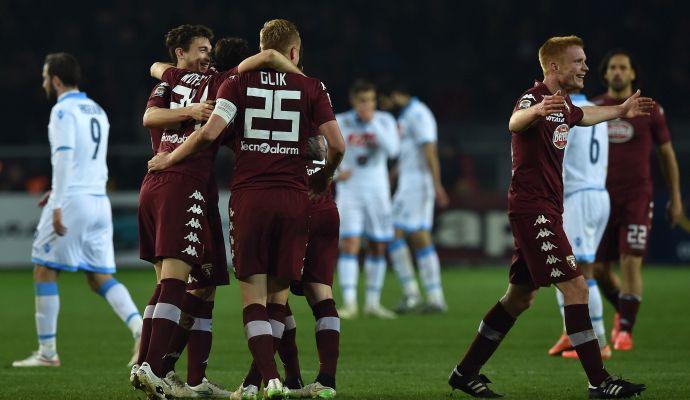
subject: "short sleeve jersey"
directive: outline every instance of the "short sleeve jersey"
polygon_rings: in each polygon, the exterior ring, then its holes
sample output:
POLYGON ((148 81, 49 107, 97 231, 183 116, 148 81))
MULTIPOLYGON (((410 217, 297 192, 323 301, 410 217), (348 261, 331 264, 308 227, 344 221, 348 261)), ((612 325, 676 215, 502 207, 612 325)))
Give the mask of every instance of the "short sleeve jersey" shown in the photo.
POLYGON ((426 160, 420 147, 427 143, 435 143, 437 139, 437 123, 429 107, 414 96, 410 101, 401 111, 397 121, 400 135, 399 178, 398 187, 400 191, 418 191, 424 188, 433 192, 433 179, 426 160))
MULTIPOLYGON (((670 135, 666 122, 663 108, 657 104, 648 116, 616 119, 608 122, 609 146, 609 165, 607 181, 607 187, 612 198, 623 196, 628 197, 640 194, 652 195, 652 183, 649 160, 652 149, 652 144, 659 146, 670 141, 670 135)), ((624 100, 616 100, 604 94, 592 100, 598 105, 620 105, 624 100)))
MULTIPOLYGON (((538 119, 524 132, 511 132, 512 177, 508 195, 509 205, 509 215, 542 214, 563 215, 563 184, 562 175, 564 151, 567 144, 569 129, 583 119, 583 111, 574 105, 566 94, 565 99, 566 107, 562 113, 552 114, 538 119)), ((541 102, 544 96, 552 95, 546 85, 538 81, 535 86, 523 93, 517 102, 513 112, 531 107, 541 102)))
MULTIPOLYGON (((147 109, 152 107, 161 108, 169 108, 170 104, 170 94, 171 92, 169 83, 164 82, 159 82, 152 90, 149 96, 146 107, 147 109)), ((160 145, 162 135, 164 130, 161 128, 151 128, 149 130, 153 154, 155 155, 160 145)))
POLYGON ((264 70, 230 76, 220 87, 214 113, 222 117, 228 124, 234 121, 231 131, 232 137, 232 147, 236 156, 233 178, 231 182, 231 190, 258 189, 281 187, 307 191, 307 163, 306 154, 308 138, 315 135, 314 128, 335 119, 326 87, 319 80, 295 74, 264 70))
MULTIPOLYGON (((214 100, 221 83, 229 74, 236 73, 236 69, 223 73, 213 72, 209 74, 202 74, 178 68, 168 68, 162 76, 163 81, 171 88, 170 108, 172 109, 210 100, 214 100)), ((223 137, 219 137, 213 144, 200 152, 169 168, 165 171, 185 174, 205 181, 209 180, 213 171, 213 161, 223 137)), ((199 121, 189 120, 182 123, 179 129, 173 130, 165 130, 162 136, 159 151, 171 152, 182 144, 195 130, 201 128, 199 121)))

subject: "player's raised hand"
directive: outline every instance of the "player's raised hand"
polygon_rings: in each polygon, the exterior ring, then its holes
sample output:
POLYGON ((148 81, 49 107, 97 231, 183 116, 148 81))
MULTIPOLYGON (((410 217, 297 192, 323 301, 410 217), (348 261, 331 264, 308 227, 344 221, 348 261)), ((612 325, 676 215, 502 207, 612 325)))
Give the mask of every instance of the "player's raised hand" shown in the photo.
POLYGON ((49 189, 42 197, 41 197, 38 203, 39 208, 43 208, 47 203, 49 199, 51 192, 49 189))
POLYGON ((188 106, 190 110, 190 116, 195 120, 203 122, 207 121, 210 117, 214 109, 215 105, 215 100, 207 100, 202 103, 196 103, 190 106, 188 106))
POLYGON ((626 100, 621 106, 621 117, 628 118, 633 118, 635 117, 649 115, 655 104, 652 98, 641 96, 641 91, 638 89, 635 93, 626 100))
POLYGON ((169 157, 170 153, 165 152, 158 153, 152 158, 148 162, 148 172, 152 172, 164 170, 170 166, 169 157))
POLYGON ((52 215, 53 222, 53 226, 55 233, 59 236, 63 236, 67 233, 67 229, 62 223, 62 218, 61 209, 57 208, 53 210, 53 217, 52 215))
POLYGON ((561 95, 561 91, 559 90, 553 95, 548 95, 544 96, 542 101, 538 104, 535 107, 537 114, 543 117, 553 114, 559 113, 563 111, 565 107, 565 98, 561 95))

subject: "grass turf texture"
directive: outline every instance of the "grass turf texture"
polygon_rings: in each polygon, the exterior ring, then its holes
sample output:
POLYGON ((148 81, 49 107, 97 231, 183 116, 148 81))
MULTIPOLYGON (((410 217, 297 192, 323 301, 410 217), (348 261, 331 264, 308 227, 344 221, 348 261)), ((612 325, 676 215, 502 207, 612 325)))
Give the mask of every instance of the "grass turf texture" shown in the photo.
MULTIPOLYGON (((363 318, 343 322, 338 377, 338 399, 447 399, 450 391, 446 381, 449 373, 469 344, 484 313, 502 294, 506 286, 506 268, 445 268, 443 278, 450 311, 444 315, 422 316, 404 316, 392 321, 363 318)), ((34 321, 33 290, 30 271, 0 271, 3 327, 0 332, 0 399, 144 399, 144 394, 130 389, 126 365, 132 345, 129 333, 104 300, 89 291, 82 274, 63 273, 59 281, 61 305, 58 333, 58 348, 62 363, 60 368, 15 369, 10 367, 12 360, 25 357, 36 348, 34 321)), ((649 385, 643 399, 690 399, 690 321, 687 310, 690 275, 687 269, 648 267, 645 271, 645 295, 635 334, 635 350, 626 353, 616 352, 607 365, 609 371, 649 385)), ((547 356, 547 350, 558 337, 562 328, 553 289, 541 289, 533 308, 523 315, 483 371, 495 382, 492 388, 512 399, 586 399, 586 378, 577 361, 547 356)), ((214 316, 214 342, 208 370, 211 379, 234 390, 240 382, 250 363, 243 331, 238 288, 235 283, 218 291, 214 316)), ((314 320, 303 298, 293 297, 291 301, 298 325, 298 340, 303 377, 308 382, 314 378, 318 364, 313 336, 314 320)), ((152 271, 122 271, 117 276, 130 290, 139 307, 143 309, 152 289, 152 271)), ((395 276, 389 274, 382 302, 392 308, 400 297, 395 276)), ((184 377, 186 358, 184 354, 176 368, 184 377)), ((612 314, 607 304, 604 315, 609 331, 612 314)), ((465 393, 455 392, 454 398, 466 398, 465 393)))

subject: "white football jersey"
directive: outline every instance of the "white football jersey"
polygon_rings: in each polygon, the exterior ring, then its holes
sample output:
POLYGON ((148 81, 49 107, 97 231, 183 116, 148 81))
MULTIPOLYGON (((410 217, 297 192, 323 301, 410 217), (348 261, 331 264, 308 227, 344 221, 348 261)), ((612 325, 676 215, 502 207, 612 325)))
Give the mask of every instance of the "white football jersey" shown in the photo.
POLYGON ((433 179, 421 147, 424 143, 437 142, 437 123, 429 107, 415 97, 401 110, 398 120, 398 124, 401 140, 401 148, 398 166, 399 170, 398 190, 404 191, 409 190, 415 191, 424 190, 433 192, 433 179))
MULTIPOLYGON (((564 192, 566 196, 577 191, 593 189, 599 190, 605 189, 608 163, 608 132, 607 123, 606 122, 586 127, 576 126, 570 129, 563 161, 563 176, 564 192)), ((595 105, 586 99, 584 95, 576 94, 570 96, 573 104, 579 107, 595 105)))
MULTIPOLYGON (((85 92, 71 91, 61 95, 52 109, 48 129, 49 139, 51 150, 51 162, 54 168, 56 152, 68 149, 73 150, 73 159, 69 174, 69 182, 64 194, 94 194, 101 195, 106 193, 106 185, 108 177, 108 171, 106 163, 106 156, 108 144, 109 122, 105 111, 95 102, 87 97, 85 92)), ((53 175, 53 187, 55 187, 55 175, 53 175)))
POLYGON ((389 194, 390 190, 387 159, 397 157, 400 149, 400 143, 397 131, 395 118, 389 112, 376 111, 372 120, 367 122, 361 121, 355 111, 351 111, 335 115, 346 144, 346 150, 344 158, 339 168, 343 171, 351 171, 352 175, 347 179, 338 183, 337 190, 343 191, 379 190, 389 194))

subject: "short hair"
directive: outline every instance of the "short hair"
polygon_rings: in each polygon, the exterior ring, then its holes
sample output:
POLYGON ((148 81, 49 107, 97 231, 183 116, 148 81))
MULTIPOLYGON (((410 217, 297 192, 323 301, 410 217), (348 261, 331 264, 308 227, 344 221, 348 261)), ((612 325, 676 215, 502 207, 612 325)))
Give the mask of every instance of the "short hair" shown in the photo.
POLYGON ((47 72, 49 76, 57 76, 65 86, 78 86, 81 79, 81 68, 76 58, 71 54, 63 52, 53 53, 47 55, 44 62, 47 66, 47 72))
POLYGON ((352 84, 349 89, 349 94, 351 97, 363 92, 370 91, 376 91, 376 86, 370 81, 363 79, 356 79, 352 84))
POLYGON ((603 85, 605 86, 609 85, 604 78, 608 68, 608 65, 611 59, 612 58, 617 55, 623 55, 628 57, 631 67, 635 72, 635 80, 632 81, 633 87, 636 88, 639 80, 640 74, 639 64, 633 54, 627 50, 623 48, 616 48, 616 49, 609 51, 603 58, 599 66, 599 76, 603 85))
POLYGON ((295 24, 285 19, 275 19, 265 22, 260 32, 260 45, 262 50, 273 49, 285 54, 292 44, 301 44, 301 39, 300 34, 295 24))
POLYGON ((213 39, 214 35, 213 31, 209 28, 203 25, 199 24, 198 25, 184 24, 170 30, 165 36, 165 43, 171 58, 174 63, 178 61, 175 52, 176 48, 181 48, 185 51, 189 51, 192 41, 197 37, 203 37, 209 39, 210 42, 213 39))
POLYGON ((548 66, 549 62, 555 59, 559 59, 567 48, 571 46, 576 46, 584 48, 584 43, 582 39, 574 35, 569 36, 551 37, 539 48, 538 54, 539 62, 545 75, 548 70, 548 66))
POLYGON ((240 64, 243 60, 249 56, 250 52, 249 48, 249 44, 245 39, 234 37, 226 37, 218 40, 215 45, 213 52, 213 61, 216 68, 220 71, 227 71, 240 64))
POLYGON ((378 86, 378 93, 385 96, 390 96, 393 92, 397 92, 402 94, 409 95, 410 93, 409 89, 406 84, 396 79, 388 78, 380 82, 378 86))

